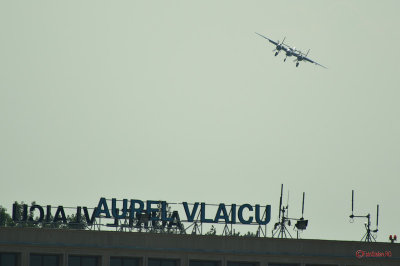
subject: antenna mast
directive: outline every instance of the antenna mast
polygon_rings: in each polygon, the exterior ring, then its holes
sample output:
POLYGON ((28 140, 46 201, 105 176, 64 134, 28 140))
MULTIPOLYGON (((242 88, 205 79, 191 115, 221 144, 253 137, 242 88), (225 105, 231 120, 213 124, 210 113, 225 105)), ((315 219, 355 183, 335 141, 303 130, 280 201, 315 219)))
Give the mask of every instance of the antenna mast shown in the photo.
POLYGON ((354 218, 367 218, 367 222, 365 224, 366 233, 364 235, 361 240, 361 241, 370 242, 376 242, 376 234, 378 231, 379 208, 379 205, 377 205, 377 211, 376 228, 375 230, 371 230, 371 218, 370 213, 364 216, 354 215, 354 190, 352 190, 352 214, 348 217, 350 217, 350 222, 353 222, 354 218))
POLYGON ((308 224, 308 220, 304 220, 303 215, 304 213, 304 201, 305 193, 303 192, 302 215, 301 219, 292 218, 288 217, 289 199, 289 191, 288 194, 287 204, 286 206, 282 206, 283 196, 283 183, 281 186, 281 191, 279 208, 278 221, 279 222, 275 223, 274 228, 272 231, 272 237, 275 237, 276 234, 278 238, 285 238, 289 235, 291 239, 292 237, 290 233, 287 228, 287 226, 291 227, 291 220, 296 221, 298 222, 294 225, 297 229, 297 238, 299 238, 299 231, 305 230, 308 224))
POLYGON ((305 220, 303 216, 304 216, 304 208, 305 192, 303 192, 302 209, 302 216, 299 220, 298 218, 296 225, 295 223, 295 227, 297 228, 297 239, 299 239, 299 235, 300 231, 301 231, 305 230, 308 224, 308 220, 305 220))
MULTIPOLYGON (((272 237, 274 237, 277 233, 277 237, 280 238, 286 238, 288 233, 291 239, 292 237, 290 233, 286 227, 286 224, 290 222, 290 220, 285 216, 285 212, 286 212, 288 208, 288 204, 285 208, 285 206, 282 206, 283 194, 283 184, 281 184, 281 191, 279 209, 278 221, 279 222, 275 223, 274 228, 272 231, 272 237)), ((288 224, 289 226, 291 225, 289 224, 288 224)))

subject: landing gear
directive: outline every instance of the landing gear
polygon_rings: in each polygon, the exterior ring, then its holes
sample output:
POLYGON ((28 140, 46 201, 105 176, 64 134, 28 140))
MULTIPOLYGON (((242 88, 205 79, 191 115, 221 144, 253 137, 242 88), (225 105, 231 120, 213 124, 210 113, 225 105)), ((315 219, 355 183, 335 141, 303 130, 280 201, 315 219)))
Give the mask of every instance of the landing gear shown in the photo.
POLYGON ((287 58, 285 58, 284 61, 285 62, 287 58))
POLYGON ((299 62, 297 62, 296 65, 297 68, 299 66, 299 62))
POLYGON ((278 52, 276 52, 275 55, 276 57, 278 54, 278 52))

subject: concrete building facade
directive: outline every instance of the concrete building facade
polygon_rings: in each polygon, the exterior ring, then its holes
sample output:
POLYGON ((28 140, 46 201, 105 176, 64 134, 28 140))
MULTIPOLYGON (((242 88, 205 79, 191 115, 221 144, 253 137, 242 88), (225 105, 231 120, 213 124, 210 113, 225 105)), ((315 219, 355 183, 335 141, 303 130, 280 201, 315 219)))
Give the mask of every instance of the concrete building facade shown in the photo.
POLYGON ((387 265, 400 266, 400 248, 398 244, 391 243, 319 240, 285 239, 254 237, 194 235, 184 234, 162 234, 81 230, 70 230, 6 227, 0 229, 0 266, 168 266, 346 266, 367 265, 382 266, 387 265))

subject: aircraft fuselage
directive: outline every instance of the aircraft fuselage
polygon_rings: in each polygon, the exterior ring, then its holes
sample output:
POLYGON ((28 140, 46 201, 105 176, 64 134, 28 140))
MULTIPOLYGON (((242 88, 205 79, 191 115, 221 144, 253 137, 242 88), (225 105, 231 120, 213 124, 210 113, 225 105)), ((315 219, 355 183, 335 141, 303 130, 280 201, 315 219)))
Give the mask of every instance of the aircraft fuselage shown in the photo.
POLYGON ((287 49, 286 52, 286 56, 290 57, 291 56, 295 54, 294 50, 290 49, 287 49))

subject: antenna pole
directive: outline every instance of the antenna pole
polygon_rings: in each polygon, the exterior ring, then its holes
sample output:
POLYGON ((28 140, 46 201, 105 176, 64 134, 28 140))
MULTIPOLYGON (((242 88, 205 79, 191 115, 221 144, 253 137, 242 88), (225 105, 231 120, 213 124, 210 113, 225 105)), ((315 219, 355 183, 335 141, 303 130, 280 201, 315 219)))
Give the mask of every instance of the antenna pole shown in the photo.
POLYGON ((283 184, 281 184, 281 191, 279 207, 279 218, 278 222, 274 225, 274 229, 272 231, 272 237, 273 237, 277 234, 278 239, 279 238, 286 238, 287 236, 288 235, 289 235, 291 239, 292 237, 290 233, 286 227, 286 223, 290 224, 290 219, 287 214, 287 212, 285 216, 285 211, 287 210, 288 206, 283 206, 283 184))
POLYGON ((352 190, 352 205, 351 210, 352 208, 352 213, 350 216, 350 221, 351 223, 354 218, 367 218, 367 223, 365 223, 365 226, 366 232, 362 238, 361 241, 369 242, 376 241, 376 236, 375 236, 371 233, 376 233, 378 232, 378 228, 379 210, 379 205, 377 205, 377 215, 376 228, 375 230, 371 230, 371 216, 369 212, 366 216, 354 215, 354 190, 352 190))
POLYGON ((379 203, 377 206, 377 215, 376 226, 376 230, 378 230, 378 226, 379 212, 379 203))
POLYGON ((274 236, 277 235, 277 238, 285 238, 289 236, 291 239, 292 237, 287 227, 291 227, 291 221, 297 221, 295 225, 297 229, 297 238, 301 237, 300 236, 300 232, 301 232, 306 229, 308 224, 308 220, 304 220, 303 216, 304 214, 304 210, 305 192, 303 192, 302 211, 302 217, 298 219, 289 217, 289 192, 288 190, 287 206, 283 205, 283 183, 281 186, 281 191, 279 207, 279 218, 277 223, 275 223, 274 228, 272 231, 272 237, 276 237, 274 236))
POLYGON ((305 196, 305 192, 303 192, 303 196, 302 207, 302 217, 303 219, 304 209, 304 202, 305 196))
POLYGON ((354 208, 354 190, 352 190, 352 215, 350 216, 354 216, 353 212, 354 208))
POLYGON ((281 216, 281 210, 282 202, 283 188, 283 184, 281 184, 281 193, 280 198, 279 213, 279 220, 281 216))
POLYGON ((366 242, 371 242, 371 234, 370 225, 371 225, 370 220, 370 216, 369 212, 367 216, 368 220, 367 229, 367 235, 368 233, 366 240, 366 242))
POLYGON ((286 217, 289 217, 289 208, 288 210, 289 204, 288 206, 289 198, 289 189, 288 191, 288 195, 286 209, 287 209, 287 213, 286 217))

